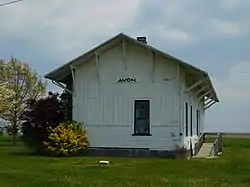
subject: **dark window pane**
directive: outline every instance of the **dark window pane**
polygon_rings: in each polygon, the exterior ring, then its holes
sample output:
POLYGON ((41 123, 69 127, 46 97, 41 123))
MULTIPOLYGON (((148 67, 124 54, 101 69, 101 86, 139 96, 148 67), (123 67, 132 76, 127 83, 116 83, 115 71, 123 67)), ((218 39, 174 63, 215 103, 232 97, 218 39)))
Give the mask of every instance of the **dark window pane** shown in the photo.
POLYGON ((190 134, 192 137, 193 133, 193 117, 192 104, 190 107, 190 134))
POLYGON ((187 137, 188 135, 188 102, 186 102, 185 105, 185 117, 186 117, 185 121, 185 125, 186 129, 185 127, 186 135, 187 137))
POLYGON ((200 112, 198 109, 196 115, 197 131, 197 136, 199 136, 200 132, 200 112))
POLYGON ((136 125, 138 126, 142 126, 147 127, 149 123, 149 120, 147 119, 136 119, 136 125))
POLYGON ((147 118, 148 116, 148 115, 147 111, 142 109, 138 109, 137 111, 136 109, 136 118, 147 118))
POLYGON ((149 100, 137 100, 136 102, 135 100, 134 111, 135 109, 134 118, 134 128, 135 134, 149 134, 149 100))
POLYGON ((149 123, 148 119, 136 119, 136 125, 135 130, 136 132, 134 133, 139 134, 148 134, 149 132, 149 123))

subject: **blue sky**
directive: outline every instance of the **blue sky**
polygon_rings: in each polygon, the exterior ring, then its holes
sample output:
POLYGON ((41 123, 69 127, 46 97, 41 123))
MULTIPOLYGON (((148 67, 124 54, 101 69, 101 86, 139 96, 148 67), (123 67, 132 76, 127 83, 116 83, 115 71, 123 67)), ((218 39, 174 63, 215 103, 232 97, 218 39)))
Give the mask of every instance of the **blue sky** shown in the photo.
MULTIPOLYGON (((0 58, 7 60, 13 55, 23 61, 27 62, 42 75, 50 71, 118 33, 123 32, 134 37, 141 35, 147 36, 150 44, 209 72, 220 99, 220 103, 207 110, 206 123, 206 131, 225 131, 250 132, 250 24, 250 0, 190 0, 186 1, 180 0, 107 0, 103 1, 99 0, 76 0, 72 1, 56 0, 25 0, 21 2, 0 8, 0 58)), ((50 83, 48 89, 56 89, 50 83)), ((1 4, 8 0, 0 0, 1 4)))

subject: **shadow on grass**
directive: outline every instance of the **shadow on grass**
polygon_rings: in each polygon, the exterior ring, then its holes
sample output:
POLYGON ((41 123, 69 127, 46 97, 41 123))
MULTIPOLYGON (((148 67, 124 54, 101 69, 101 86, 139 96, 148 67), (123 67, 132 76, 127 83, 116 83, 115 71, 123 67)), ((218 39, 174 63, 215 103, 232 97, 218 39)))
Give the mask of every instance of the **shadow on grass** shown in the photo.
POLYGON ((19 143, 13 144, 9 142, 0 142, 0 147, 17 147, 22 146, 22 143, 19 143))
POLYGON ((23 151, 19 151, 21 152, 12 152, 11 155, 19 157, 32 157, 37 156, 35 157, 41 156, 32 152, 26 151, 27 152, 23 151))

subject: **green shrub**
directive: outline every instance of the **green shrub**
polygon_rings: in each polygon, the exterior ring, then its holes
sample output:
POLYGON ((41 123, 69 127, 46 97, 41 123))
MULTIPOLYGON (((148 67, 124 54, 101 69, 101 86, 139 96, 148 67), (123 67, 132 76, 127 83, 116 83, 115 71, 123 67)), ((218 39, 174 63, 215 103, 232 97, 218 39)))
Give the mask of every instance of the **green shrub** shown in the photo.
POLYGON ((48 140, 44 142, 48 154, 54 156, 70 156, 77 155, 84 152, 88 147, 89 143, 87 137, 86 131, 83 129, 83 125, 81 123, 71 122, 65 122, 63 123, 62 123, 54 129, 50 128, 50 133, 48 137, 48 140))

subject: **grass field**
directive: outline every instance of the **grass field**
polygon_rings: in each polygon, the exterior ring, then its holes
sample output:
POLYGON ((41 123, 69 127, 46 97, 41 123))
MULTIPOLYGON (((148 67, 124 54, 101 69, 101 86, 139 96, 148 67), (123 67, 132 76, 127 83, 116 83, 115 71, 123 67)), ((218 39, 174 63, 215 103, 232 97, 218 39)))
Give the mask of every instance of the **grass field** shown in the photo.
POLYGON ((226 187, 230 186, 235 187, 250 187, 250 139, 240 138, 224 138, 224 148, 221 158, 211 159, 178 160, 160 159, 132 159, 110 158, 111 164, 109 167, 102 168, 97 165, 99 158, 82 157, 68 158, 50 158, 34 156, 22 145, 12 146, 8 139, 0 137, 0 187, 60 187, 82 187, 87 186, 98 187, 102 186, 109 187, 141 187, 154 186, 156 187, 165 186, 176 187, 174 186, 187 187, 197 187, 210 186, 215 187, 222 186, 226 187))

